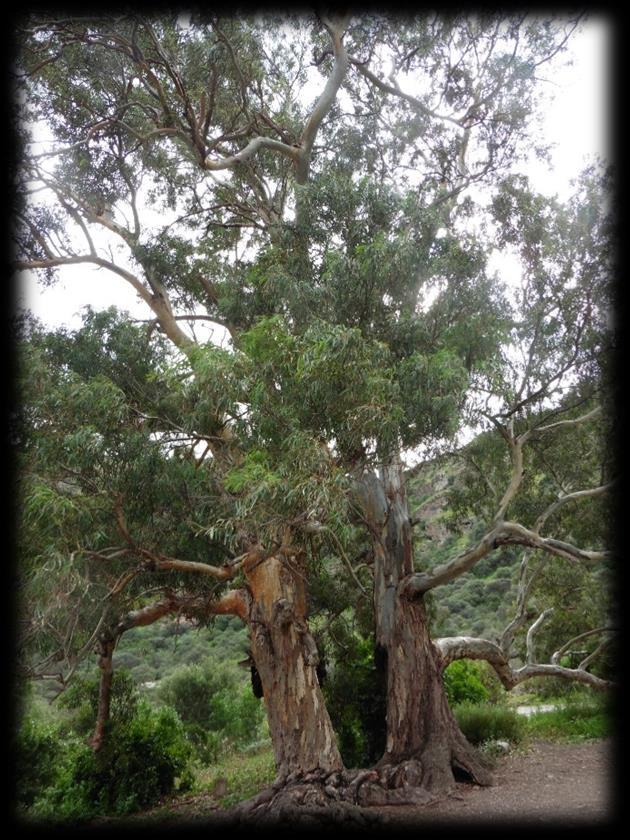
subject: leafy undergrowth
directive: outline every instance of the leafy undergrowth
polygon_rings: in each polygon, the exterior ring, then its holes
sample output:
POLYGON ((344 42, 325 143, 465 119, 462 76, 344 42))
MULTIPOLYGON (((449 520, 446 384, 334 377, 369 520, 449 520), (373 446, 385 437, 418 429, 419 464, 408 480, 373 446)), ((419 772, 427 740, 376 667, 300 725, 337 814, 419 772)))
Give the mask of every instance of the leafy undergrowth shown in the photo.
POLYGON ((253 796, 275 780, 275 768, 273 750, 270 745, 264 745, 253 751, 228 753, 213 765, 200 770, 195 780, 194 791, 200 793, 207 792, 213 794, 221 807, 230 807, 253 796))
POLYGON ((553 711, 535 712, 525 721, 526 732, 529 737, 535 739, 560 740, 574 742, 611 736, 613 732, 613 724, 611 715, 604 704, 581 701, 570 703, 553 711))
MULTIPOLYGON (((575 699, 567 702, 565 698, 565 706, 554 711, 539 711, 527 718, 504 706, 464 704, 455 711, 466 733, 481 749, 492 765, 504 751, 493 751, 497 739, 509 740, 510 750, 527 752, 532 741, 578 742, 607 737, 612 734, 613 722, 606 702, 599 699, 575 699)), ((246 750, 229 750, 209 767, 196 767, 194 784, 187 794, 172 796, 150 811, 127 817, 124 821, 158 824, 203 816, 212 812, 214 808, 229 808, 255 795, 272 783, 275 777, 273 750, 268 742, 254 746, 246 750)), ((110 819, 104 822, 120 822, 122 818, 110 819)))

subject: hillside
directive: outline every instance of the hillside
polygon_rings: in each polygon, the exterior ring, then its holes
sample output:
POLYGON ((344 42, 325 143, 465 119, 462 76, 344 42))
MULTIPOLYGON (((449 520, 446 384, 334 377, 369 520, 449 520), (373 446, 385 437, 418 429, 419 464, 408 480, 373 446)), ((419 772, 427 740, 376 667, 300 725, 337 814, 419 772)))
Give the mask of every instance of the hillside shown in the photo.
MULTIPOLYGON (((470 572, 430 594, 433 613, 432 631, 435 636, 444 636, 468 634, 492 638, 504 628, 512 615, 517 571, 517 553, 512 548, 494 552, 477 563, 470 572)), ((415 528, 415 556, 416 568, 429 569, 445 562, 465 549, 483 534, 486 524, 480 520, 467 522, 463 527, 450 530, 449 525, 447 492, 457 480, 462 468, 451 459, 441 458, 423 465, 420 471, 409 480, 408 490, 410 510, 419 521, 415 528)))

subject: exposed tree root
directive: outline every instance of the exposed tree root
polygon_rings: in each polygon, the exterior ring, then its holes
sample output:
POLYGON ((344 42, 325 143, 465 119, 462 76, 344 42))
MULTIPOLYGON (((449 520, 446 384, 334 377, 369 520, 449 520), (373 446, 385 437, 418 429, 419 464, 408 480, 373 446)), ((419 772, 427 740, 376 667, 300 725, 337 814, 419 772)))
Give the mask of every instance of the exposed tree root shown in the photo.
MULTIPOLYGON (((297 825, 301 828, 319 828, 342 824, 349 827, 364 828, 376 827, 382 823, 383 817, 371 808, 395 805, 425 806, 452 793, 456 787, 452 771, 432 762, 410 759, 396 764, 382 764, 370 770, 347 770, 330 773, 318 771, 299 776, 295 774, 285 778, 278 778, 273 785, 237 808, 238 819, 242 822, 271 825, 297 825)), ((468 755, 453 756, 454 766, 465 772, 471 781, 484 785, 491 784, 491 778, 487 770, 477 762, 473 768, 468 755)))

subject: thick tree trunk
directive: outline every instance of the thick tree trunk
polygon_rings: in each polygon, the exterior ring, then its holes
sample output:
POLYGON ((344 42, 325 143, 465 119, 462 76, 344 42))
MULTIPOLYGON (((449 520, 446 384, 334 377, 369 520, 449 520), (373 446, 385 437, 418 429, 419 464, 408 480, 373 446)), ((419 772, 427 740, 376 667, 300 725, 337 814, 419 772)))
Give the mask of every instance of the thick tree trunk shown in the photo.
POLYGON ((307 627, 307 608, 302 559, 297 553, 279 553, 264 560, 252 559, 244 568, 251 595, 251 602, 247 619, 250 630, 252 655, 262 683, 279 780, 296 779, 317 772, 329 774, 342 769, 342 763, 331 722, 325 704, 316 672, 319 660, 316 645, 307 627))
POLYGON ((320 828, 349 821, 359 826, 366 826, 378 817, 364 813, 357 803, 358 787, 363 778, 344 770, 334 733, 318 680, 316 669, 319 660, 315 643, 308 630, 306 598, 301 555, 287 551, 257 561, 255 557, 243 565, 248 585, 247 609, 244 618, 250 629, 251 652, 262 686, 278 775, 273 785, 237 808, 236 818, 254 826, 290 824, 294 826, 320 828))
POLYGON ((413 571, 413 542, 404 484, 402 465, 397 461, 383 469, 380 476, 367 472, 362 479, 362 502, 372 537, 374 560, 374 598, 377 646, 387 663, 387 697, 386 701, 387 731, 385 752, 379 764, 379 779, 390 787, 422 790, 434 794, 446 792, 454 786, 454 771, 463 771, 471 780, 481 784, 491 784, 491 777, 476 751, 466 740, 450 710, 443 686, 441 654, 430 640, 428 621, 422 598, 409 599, 404 593, 404 581, 413 571))
POLYGON ((387 737, 385 751, 379 765, 406 766, 401 781, 405 784, 420 784, 422 788, 434 793, 441 793, 452 789, 455 781, 454 771, 462 773, 472 781, 484 785, 491 783, 491 777, 481 758, 462 733, 449 707, 443 685, 441 655, 430 639, 425 607, 420 599, 411 602, 402 597, 397 597, 393 624, 387 648, 387 737))

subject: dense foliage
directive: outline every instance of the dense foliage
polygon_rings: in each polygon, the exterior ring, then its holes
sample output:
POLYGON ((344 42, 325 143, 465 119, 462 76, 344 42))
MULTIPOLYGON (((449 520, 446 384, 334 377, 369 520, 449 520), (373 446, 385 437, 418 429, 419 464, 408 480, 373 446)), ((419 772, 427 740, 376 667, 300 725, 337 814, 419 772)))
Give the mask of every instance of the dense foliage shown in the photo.
POLYGON ((139 699, 132 683, 119 674, 113 692, 113 702, 116 707, 105 748, 96 755, 85 741, 85 733, 94 725, 98 681, 86 680, 74 685, 71 693, 66 695, 65 706, 75 710, 75 719, 70 722, 48 721, 27 715, 18 735, 18 805, 27 810, 31 818, 47 822, 87 820, 98 815, 123 814, 153 805, 164 795, 184 788, 192 779, 188 767, 192 748, 186 739, 183 725, 174 710, 164 707, 155 711, 146 701, 139 699))

